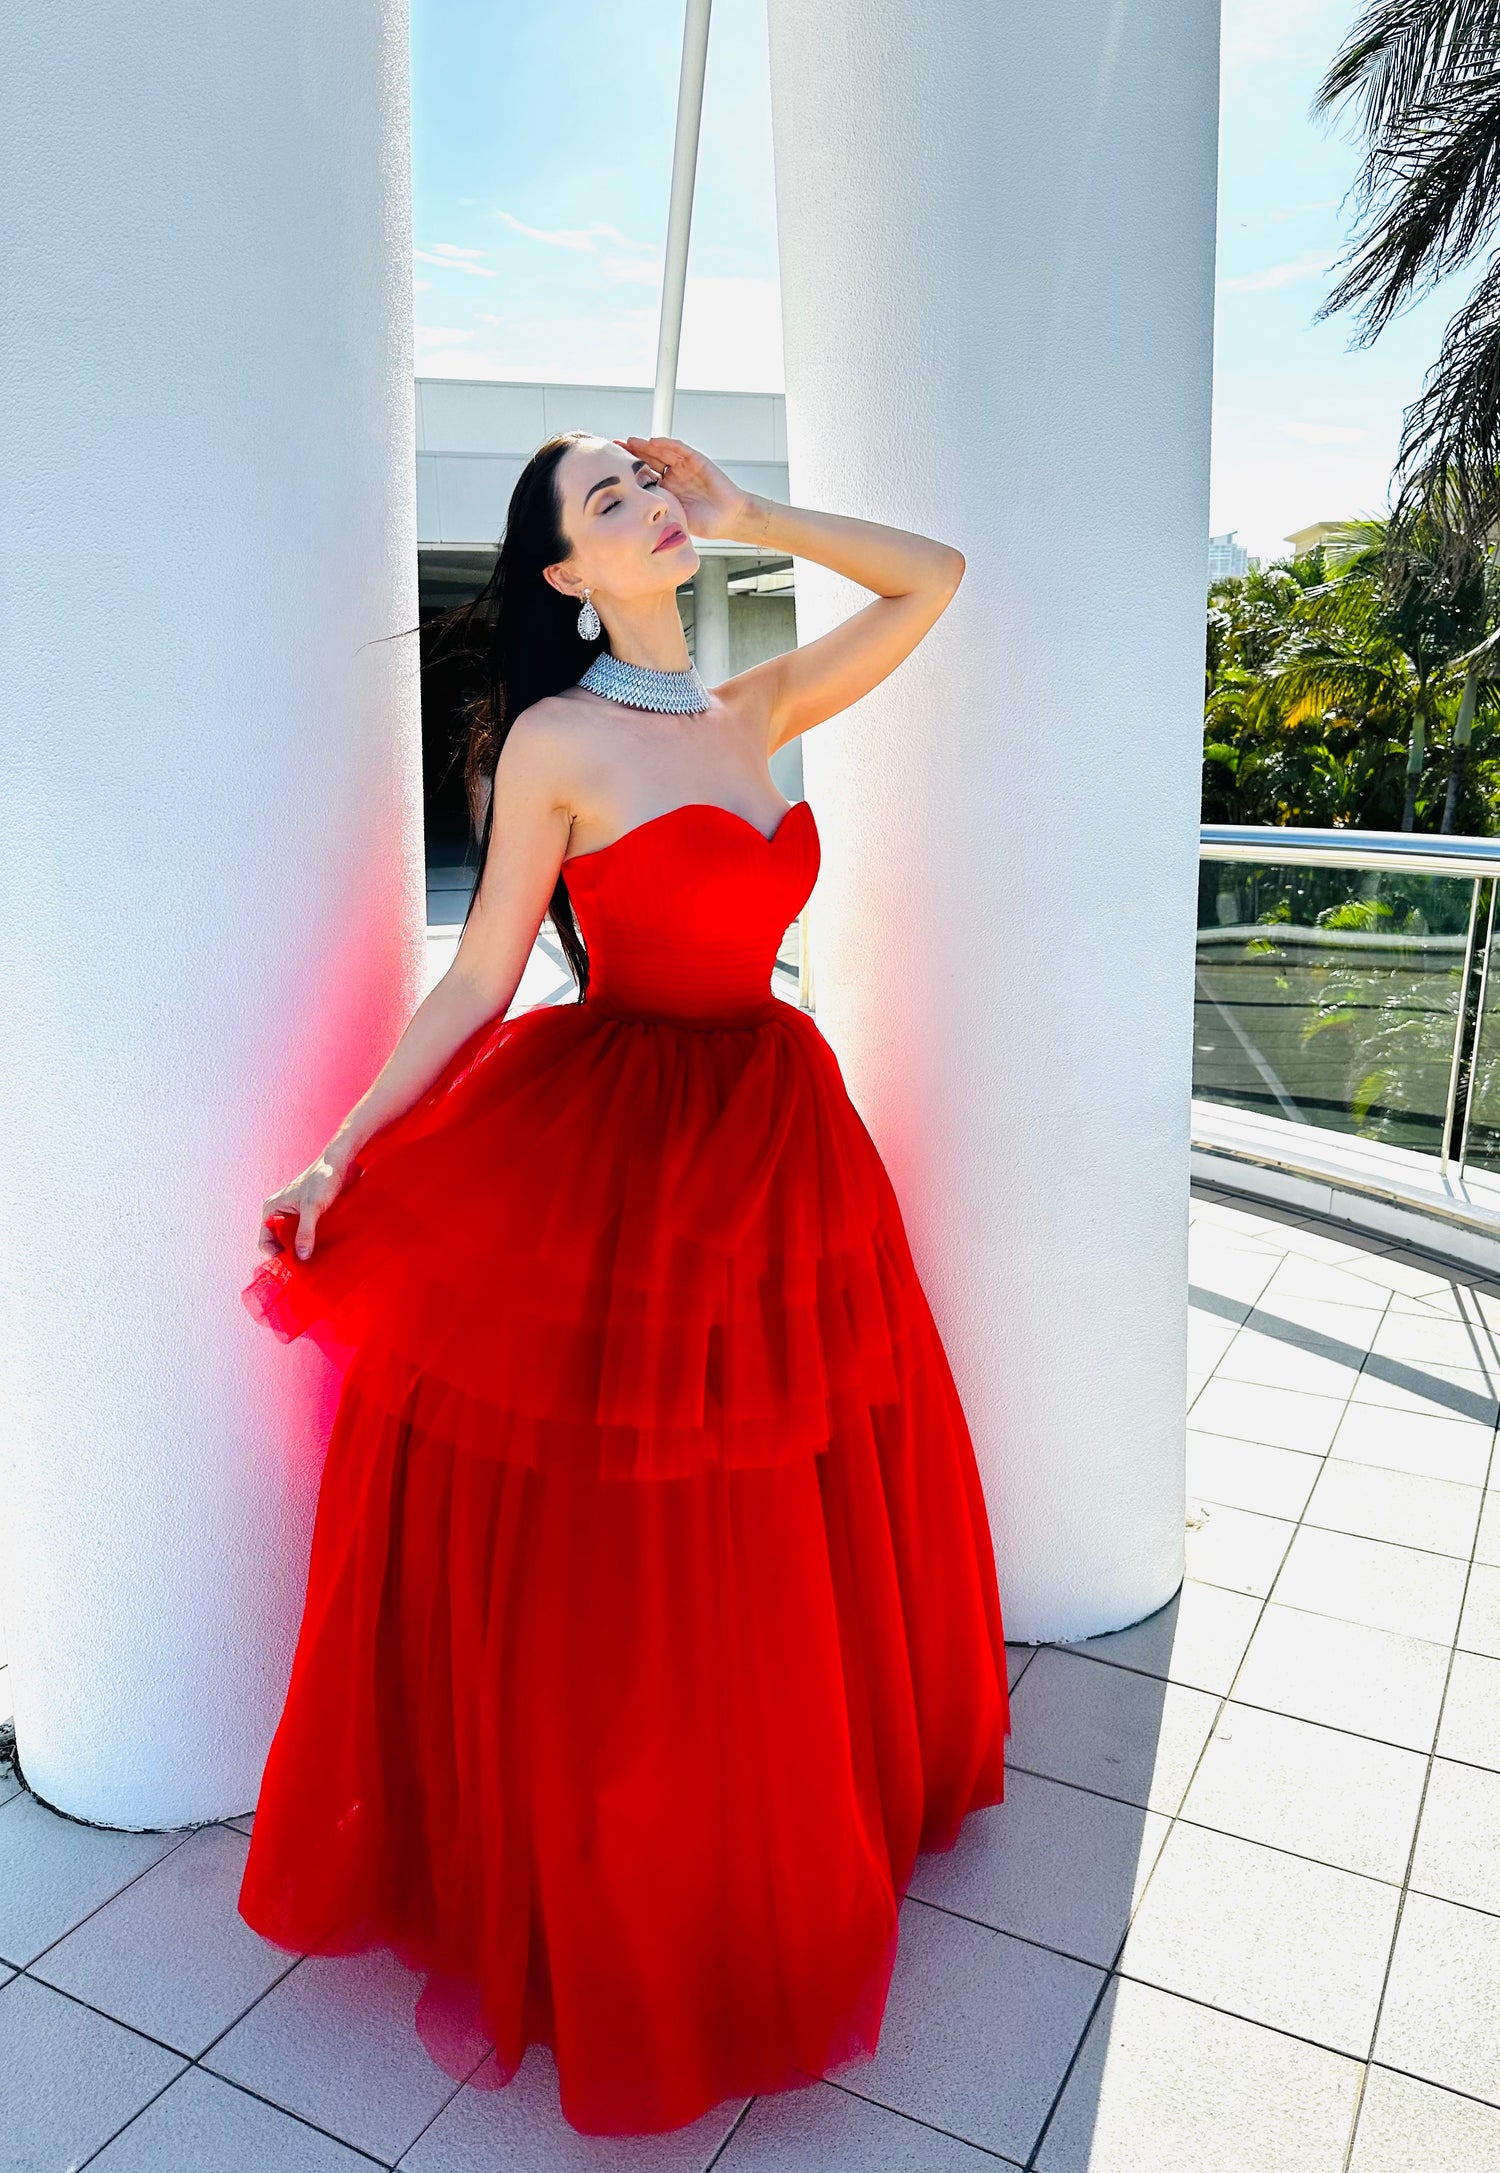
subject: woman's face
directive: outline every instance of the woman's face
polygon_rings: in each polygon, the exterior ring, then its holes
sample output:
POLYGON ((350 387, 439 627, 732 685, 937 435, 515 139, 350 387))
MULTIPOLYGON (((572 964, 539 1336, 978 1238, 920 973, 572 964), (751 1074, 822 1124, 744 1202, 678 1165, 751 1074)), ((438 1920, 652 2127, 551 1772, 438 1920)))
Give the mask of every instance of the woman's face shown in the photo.
POLYGON ((547 570, 547 578, 565 594, 581 601, 585 586, 598 598, 631 601, 674 590, 697 571, 700 558, 690 542, 679 502, 650 466, 613 441, 593 438, 578 441, 563 454, 555 472, 564 530, 573 542, 570 557, 547 570))

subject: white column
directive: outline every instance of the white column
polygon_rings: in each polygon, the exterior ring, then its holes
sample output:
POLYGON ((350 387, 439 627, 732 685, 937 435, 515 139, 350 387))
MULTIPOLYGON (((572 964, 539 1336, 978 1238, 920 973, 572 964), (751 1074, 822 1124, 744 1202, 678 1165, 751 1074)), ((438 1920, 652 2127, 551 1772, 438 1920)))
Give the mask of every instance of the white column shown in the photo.
POLYGON ((694 663, 708 686, 720 685, 731 673, 729 611, 728 562, 726 556, 704 553, 692 583, 694 606, 694 663))
MULTIPOLYGON (((1216 173, 1218 0, 1075 0, 1067 7, 998 8, 978 0, 921 12, 908 0, 769 0, 770 45, 792 499, 932 533, 966 552, 967 577, 941 623, 881 688, 804 738, 805 779, 825 848, 810 918, 819 1018, 890 1169, 975 1434, 997 1546, 1010 1637, 1070 1638, 1124 1625, 1166 1602, 1183 1574, 1185 1320, 1192 972, 1200 766, 1216 173)), ((865 591, 798 563, 799 638, 806 643, 868 599, 865 591)))
POLYGON ((0 660, 0 1301, 3 1600, 20 1759, 30 1786, 61 1810, 104 1825, 169 1827, 248 1809, 286 1682, 305 1570, 327 1397, 318 1353, 277 1343, 243 1308, 263 1196, 303 1166, 385 1057, 419 995, 424 911, 416 642, 386 639, 416 624, 406 0, 268 0, 258 9, 21 0, 8 17, 0 89, 0 226, 12 275, 0 326, 0 492, 6 503, 0 660))

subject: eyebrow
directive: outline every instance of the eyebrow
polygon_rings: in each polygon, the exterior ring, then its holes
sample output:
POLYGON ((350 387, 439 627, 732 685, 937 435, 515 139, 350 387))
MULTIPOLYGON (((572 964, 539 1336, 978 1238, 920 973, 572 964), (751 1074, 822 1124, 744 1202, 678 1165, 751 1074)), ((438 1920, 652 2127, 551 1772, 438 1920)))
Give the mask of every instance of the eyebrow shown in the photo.
MULTIPOLYGON (((596 481, 585 494, 582 504, 585 508, 594 492, 612 485, 618 485, 621 481, 620 475, 610 475, 596 481)), ((637 474, 649 464, 640 458, 632 462, 632 472, 637 474)))

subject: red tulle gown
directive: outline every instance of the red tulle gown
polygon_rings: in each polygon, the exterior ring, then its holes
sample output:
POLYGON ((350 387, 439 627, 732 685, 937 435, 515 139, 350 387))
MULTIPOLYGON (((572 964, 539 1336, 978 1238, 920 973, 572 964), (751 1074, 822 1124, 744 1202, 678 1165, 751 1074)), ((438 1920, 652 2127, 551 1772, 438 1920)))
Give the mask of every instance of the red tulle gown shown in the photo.
POLYGON ((308 1332, 340 1367, 294 1668, 263 1780, 238 1906, 249 1925, 284 1948, 327 1954, 385 1945, 425 1976, 415 2023, 428 2054, 449 2073, 503 2085, 533 2040, 552 2048, 564 2118, 585 2134, 663 2132, 731 2097, 795 2086, 875 2051, 896 1949, 897 1905, 918 1851, 951 1847, 966 1812, 1001 1800, 1008 1701, 995 1557, 969 1431, 884 1166, 812 1016, 770 993, 774 954, 817 876, 820 846, 809 804, 794 802, 769 839, 744 817, 707 802, 675 807, 564 867, 591 961, 587 1001, 531 1008, 477 1031, 412 1107, 369 1139, 307 1258, 268 1256, 243 1297, 282 1339, 308 1332))

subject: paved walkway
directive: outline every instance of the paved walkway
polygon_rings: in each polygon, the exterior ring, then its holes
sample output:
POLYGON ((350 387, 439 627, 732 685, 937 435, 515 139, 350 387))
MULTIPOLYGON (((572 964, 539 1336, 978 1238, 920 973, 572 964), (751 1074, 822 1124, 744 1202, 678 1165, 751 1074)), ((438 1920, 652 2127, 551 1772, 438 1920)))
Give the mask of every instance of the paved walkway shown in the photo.
POLYGON ((104 1832, 56 1816, 0 1775, 0 2071, 8 2080, 0 2163, 16 2173, 325 2173, 398 2164, 404 2173, 667 2173, 975 2173, 999 2163, 1053 2173, 1498 2173, 1500 2153, 1500 1481, 1492 1471, 1500 1291, 1388 1247, 1197 1191, 1193 1199, 1188 1582, 1150 1621, 1088 1645, 1015 1650, 1012 1764, 1006 1804, 975 1815, 951 1856, 923 1858, 902 1906, 901 1949, 877 2058, 832 2085, 726 2105, 668 2139, 584 2140, 560 2122, 551 2057, 535 2046, 503 2091, 457 2086, 427 2062, 411 2031, 416 1980, 386 1956, 290 1960, 252 1935, 233 1910, 249 1819, 169 1835, 104 1832))

